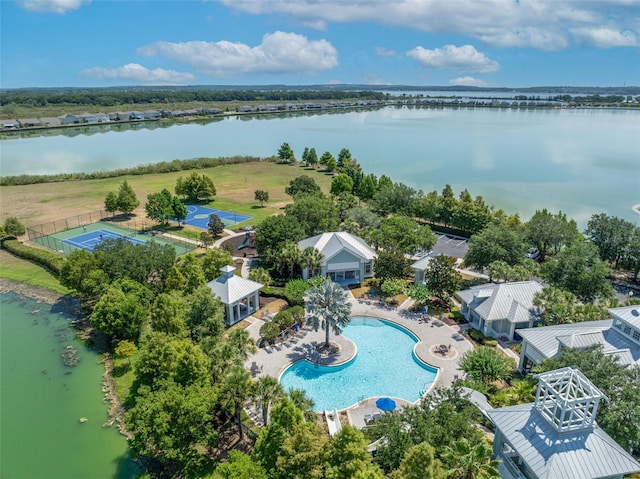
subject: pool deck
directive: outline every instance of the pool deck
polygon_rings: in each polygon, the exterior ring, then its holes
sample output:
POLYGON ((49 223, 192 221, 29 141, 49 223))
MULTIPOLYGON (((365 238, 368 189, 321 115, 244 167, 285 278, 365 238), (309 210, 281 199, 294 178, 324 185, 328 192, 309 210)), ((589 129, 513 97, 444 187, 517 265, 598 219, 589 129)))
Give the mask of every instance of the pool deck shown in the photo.
MULTIPOLYGON (((434 318, 423 320, 421 315, 409 312, 410 300, 395 308, 372 301, 368 302, 356 299, 348 292, 352 308, 352 315, 383 319, 399 324, 409 330, 420 340, 415 349, 417 355, 422 361, 440 369, 433 387, 448 386, 462 373, 458 368, 458 361, 465 352, 473 349, 472 344, 460 334, 459 326, 450 326, 434 318)), ((263 348, 249 357, 245 365, 254 377, 267 375, 278 378, 289 365, 299 360, 306 359, 323 364, 341 364, 352 358, 356 351, 354 343, 345 337, 330 334, 330 341, 339 345, 340 352, 327 358, 320 357, 316 351, 316 346, 324 342, 325 334, 322 330, 314 331, 306 326, 303 331, 304 336, 296 338, 296 342, 290 341, 269 353, 263 348)), ((376 397, 364 399, 347 410, 347 415, 352 425, 361 428, 365 426, 364 414, 382 413, 375 405, 376 397)), ((251 337, 257 340, 260 336, 259 332, 264 320, 251 316, 248 319, 251 324, 247 329, 251 337)), ((394 397, 399 407, 408 406, 409 402, 394 397)))

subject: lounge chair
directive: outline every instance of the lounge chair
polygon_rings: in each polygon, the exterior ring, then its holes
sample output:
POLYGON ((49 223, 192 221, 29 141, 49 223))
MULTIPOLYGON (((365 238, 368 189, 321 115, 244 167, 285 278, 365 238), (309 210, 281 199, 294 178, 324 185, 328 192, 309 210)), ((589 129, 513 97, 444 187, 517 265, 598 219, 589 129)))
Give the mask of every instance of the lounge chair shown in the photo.
POLYGON ((364 416, 364 420, 365 424, 366 424, 370 423, 373 419, 373 418, 372 414, 365 414, 364 416))

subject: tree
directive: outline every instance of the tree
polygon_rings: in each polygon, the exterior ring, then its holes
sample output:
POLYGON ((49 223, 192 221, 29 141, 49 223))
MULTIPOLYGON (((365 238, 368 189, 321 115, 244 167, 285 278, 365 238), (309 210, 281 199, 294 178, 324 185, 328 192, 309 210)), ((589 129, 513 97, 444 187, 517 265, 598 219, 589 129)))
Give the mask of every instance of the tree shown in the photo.
POLYGON ((268 342, 272 341, 276 338, 281 334, 281 328, 279 324, 277 324, 273 321, 267 321, 261 326, 259 331, 260 337, 264 340, 268 342))
MULTIPOLYGON (((319 160, 319 164, 323 166, 328 170, 328 164, 331 162, 335 161, 335 159, 332 154, 328 151, 325 151, 321 156, 319 160)), ((337 163, 336 161, 336 165, 337 167, 337 163)))
POLYGON ((305 237, 305 232, 303 227, 296 218, 289 216, 270 216, 263 221, 257 228, 254 241, 257 251, 263 262, 267 266, 274 266, 277 251, 278 253, 286 243, 291 242, 297 243, 305 237))
POLYGON ((574 220, 567 220, 566 214, 561 211, 555 215, 551 213, 546 209, 541 210, 537 210, 525 227, 526 235, 529 240, 538 250, 544 259, 549 252, 555 254, 564 246, 566 246, 576 241, 579 236, 577 226, 574 220))
POLYGON ((486 267, 494 261, 503 261, 510 265, 515 265, 521 263, 525 258, 527 247, 521 230, 504 224, 490 224, 483 231, 472 236, 469 242, 469 248, 463 262, 468 266, 480 269, 486 267))
POLYGON ((262 190, 255 190, 254 195, 254 197, 256 201, 260 201, 261 207, 264 207, 264 203, 269 201, 269 195, 268 191, 262 190))
POLYGON ((209 286, 203 285, 195 290, 188 298, 186 302, 188 306, 185 316, 185 321, 191 337, 194 341, 199 342, 207 338, 219 339, 224 331, 225 327, 223 319, 224 317, 224 307, 220 300, 212 295, 209 286))
POLYGON ((288 270, 288 274, 289 278, 293 279, 294 271, 295 266, 299 264, 301 260, 302 256, 302 252, 299 247, 297 243, 290 242, 285 244, 282 248, 278 254, 278 263, 283 269, 288 270))
POLYGON ((147 217, 158 222, 163 225, 166 225, 170 219, 175 219, 179 221, 183 220, 187 214, 186 207, 179 201, 177 197, 173 197, 169 191, 166 188, 157 193, 152 193, 147 196, 147 202, 145 205, 145 209, 147 217))
POLYGON ((306 163, 314 168, 318 163, 319 161, 315 148, 311 148, 308 153, 306 163))
POLYGON ((220 398, 222 405, 233 413, 238 427, 238 431, 241 442, 243 438, 243 432, 241 418, 241 412, 245 401, 250 395, 252 384, 251 378, 249 373, 242 365, 237 365, 231 367, 222 380, 220 394, 220 398))
POLYGON ((161 293, 155 299, 149 311, 150 323, 152 330, 175 336, 185 337, 187 332, 185 320, 185 314, 187 307, 185 298, 179 293, 173 292, 171 293, 161 293))
POLYGON ((117 209, 126 215, 130 214, 140 205, 140 201, 138 200, 136 195, 133 189, 126 180, 120 185, 117 197, 117 209))
POLYGON ((306 175, 302 175, 292 180, 290 180, 289 184, 285 189, 285 193, 290 196, 295 197, 300 194, 311 194, 321 193, 321 189, 314 179, 306 175))
POLYGON ((272 279, 269 273, 266 269, 261 267, 252 268, 249 273, 249 279, 256 282, 263 284, 264 286, 268 286, 272 283, 272 279))
POLYGON ((493 452, 485 440, 475 444, 470 443, 467 439, 462 438, 451 446, 447 446, 444 453, 444 459, 448 466, 447 477, 454 479, 481 479, 500 478, 501 475, 497 468, 500 461, 492 460, 493 452))
POLYGON ((378 189, 369 203, 372 210, 384 217, 391 213, 399 215, 410 215, 413 213, 416 196, 416 190, 402 183, 388 183, 392 180, 385 180, 386 177, 383 174, 378 183, 378 189))
POLYGON ((130 364, 129 362, 130 358, 136 354, 138 350, 136 346, 133 342, 127 340, 123 340, 118 342, 118 344, 115 349, 114 352, 116 358, 124 360, 128 360, 126 366, 128 368, 130 364))
POLYGON ((630 241, 625 250, 621 262, 623 267, 628 269, 633 273, 634 281, 638 282, 638 276, 640 272, 640 227, 636 227, 630 241))
POLYGON ((374 174, 369 174, 364 176, 363 177, 355 192, 356 194, 361 200, 366 201, 370 200, 374 195, 378 188, 377 179, 374 174))
POLYGON ((222 267, 233 264, 232 256, 229 252, 221 248, 208 248, 202 259, 202 268, 207 282, 215 279, 220 276, 222 267))
POLYGON ((319 273, 320 268, 324 259, 323 254, 319 250, 312 246, 308 246, 302 250, 301 255, 300 262, 303 267, 307 269, 310 277, 312 277, 319 273))
POLYGON ((284 289, 284 293, 290 305, 300 305, 304 304, 304 296, 307 291, 312 287, 312 283, 305 281, 301 279, 294 279, 287 282, 284 289))
POLYGON ((546 262, 541 269, 542 277, 553 286, 565 289, 573 293, 585 302, 591 302, 598 298, 609 298, 613 296, 613 290, 607 279, 611 274, 611 270, 599 259, 597 247, 593 244, 585 241, 575 243, 564 249, 550 261, 546 262))
POLYGON ((249 354, 254 354, 257 350, 255 340, 250 336, 248 331, 244 329, 234 329, 229 332, 227 339, 228 342, 239 354, 243 361, 247 360, 249 354))
POLYGON ((267 479, 267 474, 263 467, 259 464, 253 461, 250 456, 237 450, 230 450, 227 461, 219 464, 212 476, 213 479, 267 479))
POLYGON ((221 237, 224 231, 225 226, 221 219, 219 218, 217 214, 211 213, 207 225, 209 233, 214 237, 217 238, 221 237))
POLYGON ((473 380, 481 382, 487 386, 493 381, 506 379, 510 377, 516 365, 513 360, 504 356, 500 355, 496 349, 487 347, 481 347, 464 353, 459 363, 459 367, 469 375, 473 380))
POLYGON ((601 259, 614 264, 614 268, 618 269, 618 264, 631 240, 634 232, 635 224, 616 217, 611 217, 603 213, 593 215, 589 221, 585 232, 587 236, 598 248, 601 259))
MULTIPOLYGON (((252 392, 253 399, 257 407, 261 409, 262 413, 263 425, 268 426, 269 412, 272 403, 280 398, 284 395, 284 391, 278 380, 270 376, 261 376, 254 384, 254 388, 252 392)), ((271 323, 264 323, 266 325, 271 323)))
POLYGON ((382 477, 381 472, 378 467, 373 466, 371 462, 371 456, 367 449, 367 443, 362 432, 354 427, 349 425, 345 425, 337 433, 334 437, 330 439, 324 454, 326 463, 325 478, 330 479, 352 479, 358 475, 366 472, 377 473, 382 477))
POLYGON ((291 388, 287 393, 288 397, 297 410, 301 413, 301 417, 308 422, 314 422, 316 419, 316 415, 314 411, 314 403, 313 399, 309 397, 303 389, 299 389, 291 388))
POLYGON ((380 251, 378 253, 378 257, 375 264, 375 274, 377 278, 385 279, 398 278, 403 278, 407 276, 408 261, 402 253, 394 252, 380 251))
POLYGON ((451 225, 453 219, 459 208, 452 188, 448 183, 442 190, 438 203, 438 212, 439 214, 438 221, 443 224, 447 225, 451 225))
POLYGON ((351 305, 348 300, 344 291, 341 286, 331 281, 327 281, 320 286, 312 288, 309 292, 306 304, 306 308, 310 315, 308 320, 310 325, 317 331, 320 327, 325 330, 325 347, 330 347, 329 334, 331 329, 337 335, 341 334, 342 330, 350 321, 351 305))
POLYGON ((118 211, 118 198, 115 192, 111 191, 110 190, 105 198, 105 203, 104 201, 105 209, 106 211, 110 213, 115 214, 116 211, 118 211))
POLYGON ((289 144, 285 142, 280 147, 278 151, 278 157, 282 163, 291 163, 296 161, 295 158, 294 153, 292 149, 289 144))
POLYGON ((429 251, 435 244, 437 239, 428 225, 421 225, 408 216, 396 215, 387 218, 383 218, 378 229, 374 230, 369 236, 377 247, 387 251, 392 251, 401 253, 414 254, 420 251, 429 251))
POLYGON ((410 283, 407 288, 407 294, 409 298, 413 299, 418 306, 425 305, 429 301, 430 297, 430 293, 428 289, 422 284, 410 283))
POLYGON ((320 434, 319 428, 314 424, 306 423, 302 423, 294 426, 290 434, 284 439, 276 465, 278 476, 283 479, 323 479, 324 475, 323 458, 323 450, 325 449, 327 440, 324 436, 320 434))
POLYGON ((511 282, 516 281, 525 281, 529 280, 534 276, 538 274, 539 270, 538 264, 534 261, 530 259, 525 259, 522 263, 514 266, 511 266, 505 262, 500 260, 492 262, 488 267, 489 279, 496 282, 507 281, 511 282))
POLYGON ((159 389, 153 390, 147 386, 141 386, 138 391, 135 404, 126 414, 127 429, 134 434, 129 443, 134 457, 151 457, 162 465, 164 473, 172 477, 200 475, 202 466, 206 461, 204 448, 217 446, 218 434, 211 426, 217 395, 215 390, 208 384, 192 384, 184 386, 166 380, 159 389))
POLYGON ((333 202, 328 198, 323 195, 299 195, 295 197, 293 204, 286 205, 285 210, 287 216, 294 217, 301 225, 304 228, 306 237, 328 231, 337 231, 340 221, 337 211, 333 202))
POLYGON ((354 184, 353 179, 344 173, 341 173, 334 177, 331 183, 330 194, 337 196, 343 193, 353 193, 354 184))
POLYGON ((459 289, 462 278, 460 274, 456 269, 456 258, 440 255, 431 259, 425 271, 425 286, 435 297, 448 304, 452 295, 459 289))
POLYGON ((15 217, 11 216, 6 218, 3 226, 4 232, 3 236, 10 236, 17 237, 25 234, 26 230, 25 226, 15 217))
POLYGON ((213 181, 205 174, 200 175, 193 171, 185 180, 181 176, 176 180, 175 191, 176 195, 182 196, 188 201, 196 202, 203 200, 208 200, 215 196, 217 192, 213 181))
POLYGON ((360 206, 356 206, 346 211, 344 215, 344 221, 343 226, 348 225, 354 225, 347 228, 343 228, 351 233, 362 237, 367 231, 373 231, 379 227, 381 220, 379 216, 368 208, 360 206))
POLYGON ((342 168, 347 161, 352 160, 352 156, 350 152, 347 148, 342 148, 338 154, 337 161, 337 167, 342 168))
POLYGON ((406 286, 406 282, 405 280, 389 278, 384 281, 381 288, 383 293, 388 297, 391 297, 402 294, 405 290, 406 286))
POLYGON ((435 451, 433 447, 426 442, 422 442, 408 449, 398 469, 391 474, 391 479, 440 479, 444 477, 444 472, 439 462, 435 457, 435 451))
POLYGON ((286 330, 294 324, 294 320, 289 311, 287 310, 282 310, 277 313, 273 319, 273 320, 279 327, 281 331, 286 330))

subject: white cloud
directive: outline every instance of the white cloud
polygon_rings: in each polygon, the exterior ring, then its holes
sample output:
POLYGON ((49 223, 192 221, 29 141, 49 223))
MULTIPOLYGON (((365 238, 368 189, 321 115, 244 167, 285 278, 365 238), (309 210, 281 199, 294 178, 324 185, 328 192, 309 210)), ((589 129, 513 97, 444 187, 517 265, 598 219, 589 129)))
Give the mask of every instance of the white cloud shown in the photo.
POLYGON ((17 5, 26 10, 39 13, 52 13, 63 14, 69 11, 78 9, 82 6, 91 2, 91 0, 20 0, 17 5))
POLYGON ((325 39, 313 41, 302 35, 277 31, 271 34, 265 34, 260 45, 252 47, 242 43, 234 43, 226 41, 211 42, 193 41, 177 43, 171 42, 158 42, 139 48, 137 53, 143 55, 161 55, 176 61, 184 61, 205 74, 213 76, 231 76, 244 73, 307 74, 330 69, 338 65, 337 50, 325 39))
POLYGON ((487 86, 486 82, 476 78, 468 76, 463 76, 465 77, 460 77, 452 79, 449 82, 450 85, 461 86, 473 86, 482 87, 487 86))
POLYGON ((596 47, 639 45, 640 34, 640 2, 636 0, 577 1, 573 0, 542 1, 538 0, 399 0, 384 2, 372 0, 291 0, 250 1, 220 0, 230 8, 254 15, 283 14, 291 16, 293 20, 303 25, 326 29, 328 23, 367 22, 440 34, 462 34, 474 37, 494 46, 532 48, 547 50, 556 50, 567 48, 574 39, 573 30, 585 29, 596 32, 600 29, 612 30, 602 39, 603 33, 580 34, 578 40, 596 47), (618 40, 610 32, 620 32, 618 40))
POLYGON ((577 40, 585 43, 594 45, 600 48, 623 47, 640 45, 639 36, 629 30, 621 31, 611 28, 602 27, 604 28, 579 28, 571 29, 571 32, 577 40))
POLYGON ((463 45, 459 47, 452 45, 447 45, 442 48, 438 48, 431 50, 426 49, 420 46, 406 52, 406 55, 417 60, 425 67, 430 68, 482 73, 492 73, 499 70, 499 64, 495 61, 490 59, 471 45, 463 45))
POLYGON ((391 57, 396 56, 396 52, 394 50, 388 49, 384 47, 375 47, 375 54, 381 57, 391 57))
POLYGON ((132 81, 138 84, 155 85, 182 85, 192 83, 195 79, 194 75, 190 73, 183 73, 172 70, 158 68, 151 70, 138 64, 132 63, 116 68, 105 68, 97 67, 80 71, 82 75, 95 79, 102 80, 117 80, 132 81))

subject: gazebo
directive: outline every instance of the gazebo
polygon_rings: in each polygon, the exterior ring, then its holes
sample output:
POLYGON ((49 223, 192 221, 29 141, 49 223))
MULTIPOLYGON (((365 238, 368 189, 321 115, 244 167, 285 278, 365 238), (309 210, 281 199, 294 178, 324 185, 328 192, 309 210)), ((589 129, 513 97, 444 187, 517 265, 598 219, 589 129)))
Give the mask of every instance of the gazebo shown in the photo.
POLYGON ((259 290, 264 286, 257 282, 243 278, 235 274, 236 267, 226 265, 220 269, 222 275, 207 284, 217 298, 218 297, 225 306, 225 323, 230 326, 250 315, 259 309, 259 290))
POLYGON ((493 449, 495 457, 502 461, 499 468, 503 479, 610 479, 621 478, 625 475, 640 471, 640 464, 596 424, 595 419, 600 401, 607 398, 578 369, 567 367, 538 375, 539 382, 534 403, 506 407, 487 411, 487 415, 496 427, 493 449))

